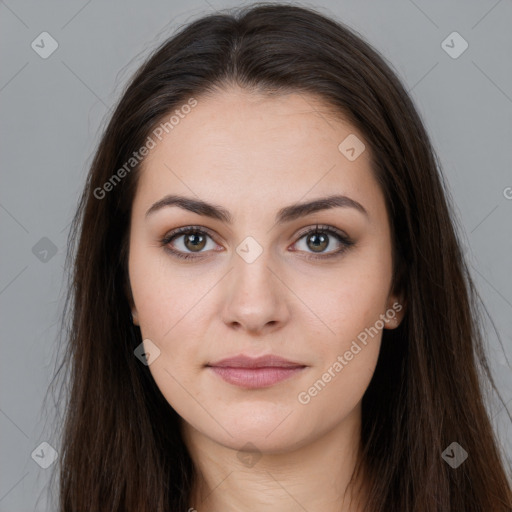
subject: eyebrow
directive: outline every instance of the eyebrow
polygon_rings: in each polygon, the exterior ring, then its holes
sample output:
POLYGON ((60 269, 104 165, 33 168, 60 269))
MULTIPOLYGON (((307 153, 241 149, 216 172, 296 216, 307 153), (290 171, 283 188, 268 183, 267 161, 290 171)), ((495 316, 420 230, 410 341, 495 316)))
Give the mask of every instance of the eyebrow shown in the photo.
MULTIPOLYGON (((276 215, 275 223, 280 224, 294 220, 313 213, 338 207, 355 209, 367 217, 369 217, 367 210, 358 202, 344 195, 332 195, 307 202, 293 204, 280 209, 276 215)), ((145 214, 146 218, 157 211, 167 207, 176 206, 194 213, 212 218, 223 222, 230 225, 233 223, 233 216, 228 210, 221 206, 213 204, 197 199, 176 195, 168 195, 151 205, 145 214)))

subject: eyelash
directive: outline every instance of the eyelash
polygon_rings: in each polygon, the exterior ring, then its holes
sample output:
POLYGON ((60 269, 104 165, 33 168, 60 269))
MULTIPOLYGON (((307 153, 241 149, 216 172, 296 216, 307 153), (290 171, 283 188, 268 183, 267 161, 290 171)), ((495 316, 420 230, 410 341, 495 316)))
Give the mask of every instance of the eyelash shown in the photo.
MULTIPOLYGON (((340 255, 353 245, 355 244, 347 235, 332 226, 324 225, 316 225, 301 233, 297 241, 311 234, 317 234, 326 233, 335 237, 343 246, 337 251, 325 254, 310 254, 304 258, 314 260, 320 260, 334 257, 340 255)), ((199 255, 192 255, 192 253, 183 253, 167 246, 180 235, 197 234, 206 235, 213 239, 209 231, 200 226, 186 226, 175 230, 167 234, 160 242, 161 246, 174 256, 186 260, 201 258, 203 257, 199 255)))

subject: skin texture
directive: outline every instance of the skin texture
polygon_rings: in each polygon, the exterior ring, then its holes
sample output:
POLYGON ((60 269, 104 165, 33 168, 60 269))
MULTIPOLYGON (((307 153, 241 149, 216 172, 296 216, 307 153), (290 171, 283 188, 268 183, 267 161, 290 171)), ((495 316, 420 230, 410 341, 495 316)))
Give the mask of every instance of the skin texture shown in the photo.
MULTIPOLYGON (((401 299, 391 293, 392 264, 390 227, 383 194, 373 176, 368 148, 354 161, 349 161, 337 147, 350 133, 365 139, 350 125, 330 115, 331 109, 313 96, 296 93, 271 97, 230 87, 199 99, 197 106, 152 149, 144 162, 132 210, 130 233, 129 274, 133 297, 132 314, 144 340, 150 339, 162 352, 148 367, 161 392, 181 417, 183 437, 201 476, 190 505, 200 512, 242 510, 338 510, 358 454, 362 398, 375 369, 381 341, 381 329, 332 379, 306 404, 299 402, 298 394, 308 390, 351 346, 354 339, 401 299), (307 366, 291 379, 260 389, 244 389, 226 382, 204 365, 237 354, 253 356, 275 354, 307 366), (295 203, 308 201, 337 193, 345 195, 365 206, 368 216, 351 207, 326 209, 280 225, 273 220, 279 209, 295 203), (222 206, 234 216, 232 225, 176 207, 165 207, 145 217, 147 209, 168 194, 178 194, 222 206), (212 235, 198 254, 181 234, 170 245, 183 252, 197 255, 197 259, 182 260, 169 254, 160 242, 172 229, 193 225, 208 228, 212 235), (307 260, 307 256, 333 253, 343 245, 329 233, 329 246, 318 254, 310 236, 297 236, 316 224, 333 226, 345 232, 355 243, 337 256, 307 260), (264 251, 250 264, 235 250, 250 235, 264 251), (252 449, 241 450, 249 442, 252 449)), ((396 328, 404 315, 402 310, 384 328, 396 328)), ((348 504, 348 496, 342 510, 363 510, 348 504)))

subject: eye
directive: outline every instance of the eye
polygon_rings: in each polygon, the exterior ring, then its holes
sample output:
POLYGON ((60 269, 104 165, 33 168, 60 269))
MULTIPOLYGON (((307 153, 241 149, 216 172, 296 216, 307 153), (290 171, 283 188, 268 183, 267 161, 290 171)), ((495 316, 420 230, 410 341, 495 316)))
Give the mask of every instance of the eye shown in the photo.
POLYGON ((317 226, 310 228, 300 234, 300 238, 295 245, 304 239, 304 243, 305 249, 300 249, 306 252, 310 249, 313 251, 305 257, 309 259, 324 258, 333 257, 339 255, 355 243, 345 233, 338 229, 331 226, 317 226), (334 246, 339 245, 336 250, 324 253, 326 249, 334 246), (332 243, 330 237, 335 238, 335 243, 332 243))
POLYGON ((201 256, 196 256, 192 253, 196 253, 200 254, 205 247, 208 249, 215 249, 215 243, 213 248, 207 246, 207 238, 213 239, 211 237, 205 229, 197 226, 187 226, 182 228, 179 228, 168 234, 161 240, 161 245, 174 255, 180 258, 187 259, 195 258, 201 256), (170 245, 173 241, 183 239, 177 243, 177 249, 170 245))
MULTIPOLYGON (((317 225, 299 234, 300 238, 294 245, 298 244, 300 241, 305 240, 306 249, 300 249, 300 252, 308 252, 307 248, 313 251, 306 256, 307 259, 323 259, 339 255, 355 243, 342 231, 332 226, 321 226, 317 225), (337 249, 324 254, 325 250, 335 244, 339 245, 337 249), (331 238, 335 238, 335 243, 331 243, 331 238)), ((174 256, 183 259, 189 259, 200 258, 202 253, 211 250, 217 250, 214 242, 212 247, 208 247, 208 238, 213 241, 212 237, 206 229, 199 226, 186 226, 175 230, 167 234, 160 242, 163 247, 174 256)))

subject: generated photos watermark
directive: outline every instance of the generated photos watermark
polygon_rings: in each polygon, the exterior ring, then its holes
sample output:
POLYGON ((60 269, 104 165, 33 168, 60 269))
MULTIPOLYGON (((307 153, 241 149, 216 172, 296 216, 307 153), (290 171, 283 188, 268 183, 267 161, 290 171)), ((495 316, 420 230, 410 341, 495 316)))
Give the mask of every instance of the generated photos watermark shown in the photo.
POLYGON ((178 109, 175 109, 169 117, 167 121, 160 123, 147 138, 144 144, 138 150, 133 152, 132 156, 101 186, 94 189, 93 194, 95 198, 100 200, 106 197, 107 193, 113 190, 121 181, 128 174, 148 155, 150 151, 156 147, 158 141, 162 141, 164 135, 169 133, 179 124, 181 120, 185 118, 198 103, 196 99, 192 97, 178 109))
POLYGON ((312 384, 308 389, 299 393, 297 397, 299 402, 304 405, 310 403, 311 399, 319 394, 325 388, 328 383, 332 381, 367 344, 384 328, 385 324, 396 317, 396 313, 402 310, 403 306, 396 301, 385 313, 380 315, 379 319, 370 327, 365 329, 357 335, 357 340, 353 340, 349 349, 342 355, 338 355, 337 358, 322 375, 319 379, 312 384))

